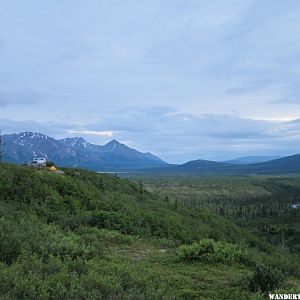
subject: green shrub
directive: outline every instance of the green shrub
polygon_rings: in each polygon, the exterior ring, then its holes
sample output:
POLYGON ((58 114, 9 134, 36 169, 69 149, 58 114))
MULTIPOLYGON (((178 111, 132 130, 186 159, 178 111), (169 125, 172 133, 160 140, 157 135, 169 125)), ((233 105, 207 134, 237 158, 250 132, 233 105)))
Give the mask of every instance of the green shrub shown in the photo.
POLYGON ((286 275, 280 270, 279 269, 262 264, 257 266, 253 276, 250 281, 250 290, 254 292, 260 291, 264 293, 266 293, 274 290, 280 286, 284 281, 286 279, 286 275))
POLYGON ((212 263, 218 263, 218 262, 230 264, 244 262, 246 259, 246 254, 245 250, 238 245, 233 244, 225 242, 215 241, 211 239, 204 239, 196 243, 196 242, 191 245, 184 245, 179 247, 178 252, 180 258, 190 260, 197 260, 212 263))
POLYGON ((122 244, 131 244, 134 240, 138 239, 134 236, 123 234, 117 231, 112 231, 105 229, 101 229, 94 227, 88 227, 80 226, 76 232, 85 243, 92 244, 99 244, 99 242, 103 243, 122 244))
POLYGON ((73 259, 79 258, 89 259, 93 257, 98 256, 102 254, 102 248, 100 243, 95 244, 87 243, 78 235, 72 234, 65 235, 57 233, 51 241, 50 249, 50 253, 55 256, 59 256, 63 257, 67 256, 73 259))
POLYGON ((16 229, 15 231, 16 226, 13 224, 9 222, 3 217, 1 218, 0 219, 0 261, 1 261, 7 264, 11 264, 19 255, 21 252, 21 235, 16 229))

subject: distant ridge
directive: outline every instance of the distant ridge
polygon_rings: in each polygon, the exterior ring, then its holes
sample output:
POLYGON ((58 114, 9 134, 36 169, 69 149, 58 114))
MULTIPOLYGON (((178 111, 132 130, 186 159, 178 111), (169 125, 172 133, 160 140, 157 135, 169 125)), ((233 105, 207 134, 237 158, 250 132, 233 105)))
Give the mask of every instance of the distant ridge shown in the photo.
POLYGON ((244 156, 246 157, 241 157, 225 161, 223 161, 224 163, 237 164, 249 164, 265 162, 277 159, 282 158, 282 156, 244 156))
POLYGON ((152 169, 151 172, 153 173, 169 175, 182 175, 187 176, 196 175, 265 175, 272 174, 281 175, 295 173, 300 173, 300 154, 297 154, 261 163, 247 164, 235 164, 218 162, 203 160, 194 160, 178 166, 169 166, 164 168, 158 169, 152 169))
POLYGON ((3 135, 3 140, 5 144, 4 151, 4 160, 10 162, 19 163, 30 162, 34 156, 43 156, 53 161, 60 166, 78 167, 90 169, 98 171, 120 171, 154 167, 167 166, 168 164, 159 158, 148 152, 143 153, 129 147, 115 140, 113 140, 102 146, 89 143, 81 137, 69 138, 58 140, 40 133, 26 132, 18 134, 3 135))
MULTIPOLYGON (((149 174, 199 175, 240 175, 263 174, 281 174, 300 173, 300 154, 275 159, 262 162, 249 163, 249 161, 253 161, 253 157, 243 157, 238 159, 225 162, 218 162, 199 159, 187 162, 181 165, 171 165, 150 153, 143 153, 129 147, 115 140, 113 140, 102 146, 89 143, 81 137, 67 138, 58 140, 40 133, 25 132, 18 134, 3 135, 4 149, 4 161, 16 163, 30 162, 34 156, 43 156, 53 161, 60 166, 77 167, 106 172, 114 172, 123 171, 128 172, 142 171, 149 174)), ((265 156, 254 159, 262 160, 273 157, 265 156)))

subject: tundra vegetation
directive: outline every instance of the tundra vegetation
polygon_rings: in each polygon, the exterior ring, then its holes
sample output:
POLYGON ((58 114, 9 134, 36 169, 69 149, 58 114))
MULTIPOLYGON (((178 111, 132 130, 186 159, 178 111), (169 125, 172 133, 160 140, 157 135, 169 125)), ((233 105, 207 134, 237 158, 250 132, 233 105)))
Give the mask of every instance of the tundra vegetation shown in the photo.
POLYGON ((76 169, 64 169, 64 174, 51 173, 44 169, 2 164, 0 168, 0 299, 208 299, 265 299, 265 294, 271 291, 299 292, 300 284, 299 231, 299 210, 290 209, 290 203, 297 201, 300 194, 300 185, 297 178, 208 178, 184 180, 172 179, 148 179, 136 182, 128 179, 76 169))

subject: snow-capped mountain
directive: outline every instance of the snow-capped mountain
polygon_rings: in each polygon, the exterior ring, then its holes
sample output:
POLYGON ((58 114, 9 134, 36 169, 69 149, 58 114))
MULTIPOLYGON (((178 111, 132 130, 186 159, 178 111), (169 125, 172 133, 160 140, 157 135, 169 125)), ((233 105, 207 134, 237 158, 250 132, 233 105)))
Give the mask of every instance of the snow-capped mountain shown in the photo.
POLYGON ((6 135, 3 136, 4 145, 4 159, 7 161, 17 163, 30 162, 34 156, 43 156, 53 161, 58 165, 63 166, 81 167, 101 171, 109 171, 128 170, 152 167, 164 166, 168 164, 150 153, 143 153, 129 147, 115 140, 111 141, 105 145, 96 145, 89 143, 80 137, 57 140, 46 135, 38 133, 28 132, 23 132, 25 133, 6 135))

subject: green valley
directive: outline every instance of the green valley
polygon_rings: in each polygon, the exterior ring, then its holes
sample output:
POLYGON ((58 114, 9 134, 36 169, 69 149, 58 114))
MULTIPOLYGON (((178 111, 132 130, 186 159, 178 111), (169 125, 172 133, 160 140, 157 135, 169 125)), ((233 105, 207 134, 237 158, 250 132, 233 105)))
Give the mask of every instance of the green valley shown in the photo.
POLYGON ((299 228, 299 210, 288 207, 298 199, 298 178, 234 178, 160 179, 150 178, 139 181, 77 169, 64 169, 64 174, 51 173, 45 169, 1 164, 0 169, 0 299, 264 299, 268 291, 299 292, 300 285, 299 228), (287 195, 282 205, 280 201, 283 192, 287 195), (282 208, 286 211, 286 218, 280 213, 282 208), (285 234, 282 241, 281 232, 285 234))

